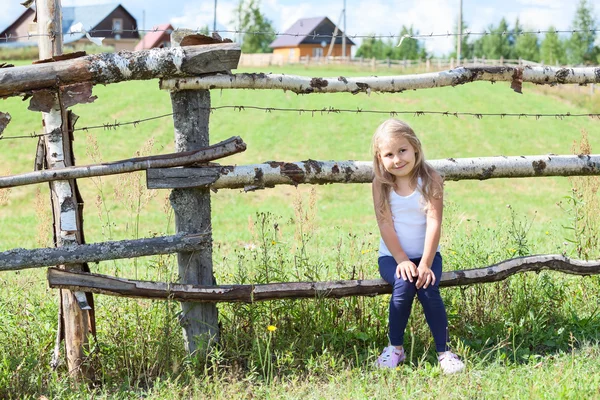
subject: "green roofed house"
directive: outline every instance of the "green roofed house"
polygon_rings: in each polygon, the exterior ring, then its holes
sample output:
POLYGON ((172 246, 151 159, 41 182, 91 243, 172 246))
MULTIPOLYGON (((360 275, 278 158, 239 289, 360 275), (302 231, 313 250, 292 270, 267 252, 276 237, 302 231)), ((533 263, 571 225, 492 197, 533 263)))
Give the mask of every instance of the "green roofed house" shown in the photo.
MULTIPOLYGON (((88 31, 91 37, 104 37, 102 44, 106 46, 111 46, 117 50, 133 50, 140 38, 137 28, 137 21, 121 4, 103 4, 73 7, 62 7, 62 22, 63 44, 79 48, 92 43, 83 32, 71 33, 73 27, 80 23, 84 30, 88 31)), ((28 36, 37 34, 37 24, 33 21, 36 13, 34 7, 29 7, 16 20, 0 33, 0 37, 7 39, 0 41, 0 46, 16 47, 37 46, 36 36, 28 36)))

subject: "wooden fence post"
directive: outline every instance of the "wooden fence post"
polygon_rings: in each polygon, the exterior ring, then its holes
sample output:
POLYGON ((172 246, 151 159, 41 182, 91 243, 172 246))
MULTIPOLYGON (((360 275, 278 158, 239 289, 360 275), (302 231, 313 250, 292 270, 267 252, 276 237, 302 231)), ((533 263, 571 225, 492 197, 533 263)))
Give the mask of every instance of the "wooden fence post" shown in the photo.
MULTIPOLYGON (((185 284, 212 285, 216 284, 212 264, 212 238, 210 189, 175 189, 171 192, 170 200, 175 213, 176 229, 178 233, 202 233, 208 235, 205 249, 193 252, 181 252, 177 254, 180 282, 185 284)), ((209 145, 210 90, 183 90, 171 92, 171 97, 175 135, 175 147, 178 152, 196 150, 209 145)), ((180 321, 183 331, 186 349, 191 354, 206 350, 210 343, 219 340, 218 311, 214 303, 195 303, 185 302, 181 304, 182 310, 180 321)), ((178 30, 171 34, 172 46, 179 46, 184 37, 195 34, 192 30, 178 30)))
MULTIPOLYGON (((92 368, 84 363, 89 347, 88 334, 95 329, 92 295, 68 290, 61 290, 57 339, 51 366, 56 367, 58 363, 61 336, 65 338, 65 347, 69 374, 75 378, 92 377, 92 368)), ((83 203, 75 180, 50 182, 51 200, 53 209, 55 246, 58 247, 84 243, 82 210, 83 203)), ((74 166, 74 158, 70 132, 75 118, 62 104, 57 90, 50 112, 42 112, 45 132, 44 140, 47 165, 48 169, 74 166)), ((45 59, 62 54, 62 17, 60 0, 37 0, 37 19, 39 38, 39 58, 45 59)), ((81 264, 60 267, 73 271, 82 271, 88 267, 81 264)))

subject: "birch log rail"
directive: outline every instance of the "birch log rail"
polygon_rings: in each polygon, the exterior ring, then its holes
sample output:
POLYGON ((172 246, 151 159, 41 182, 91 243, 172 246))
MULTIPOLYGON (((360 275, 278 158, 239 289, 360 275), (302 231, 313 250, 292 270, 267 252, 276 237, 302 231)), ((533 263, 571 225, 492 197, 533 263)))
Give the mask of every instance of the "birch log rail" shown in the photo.
POLYGON ((13 249, 0 253, 0 271, 19 270, 23 269, 53 266, 61 264, 76 264, 137 257, 162 254, 168 254, 183 251, 197 251, 206 246, 208 242, 206 234, 177 234, 168 236, 117 241, 112 241, 90 244, 73 245, 53 248, 25 249, 13 249))
MULTIPOLYGON (((117 296, 183 301, 204 302, 251 302, 280 299, 315 298, 319 297, 332 298, 361 295, 368 296, 391 293, 391 286, 382 279, 318 282, 293 282, 252 285, 233 285, 205 286, 158 282, 141 281, 118 278, 98 274, 78 273, 50 268, 47 275, 50 288, 66 288, 72 290, 82 290, 98 293, 117 296)), ((600 274, 600 261, 589 261, 571 260, 561 255, 538 255, 507 260, 485 268, 444 272, 440 283, 442 287, 460 286, 504 280, 510 276, 520 272, 551 270, 578 275, 600 274)))
POLYGON ((241 51, 239 45, 234 43, 213 44, 145 50, 134 52, 123 51, 116 53, 104 53, 66 60, 23 66, 0 69, 0 97, 13 96, 39 89, 54 88, 58 85, 67 85, 85 82, 96 84, 107 84, 130 80, 145 80, 157 78, 191 76, 228 70, 237 68, 241 51))
MULTIPOLYGON (((274 162, 253 165, 167 169, 147 169, 147 186, 151 189, 178 188, 209 186, 214 189, 231 188, 243 188, 247 191, 282 185, 345 183, 369 183, 373 180, 372 162, 362 161, 324 161, 308 160, 294 163, 274 162)), ((600 155, 541 155, 531 156, 492 157, 429 160, 433 167, 448 180, 483 180, 493 178, 506 178, 551 176, 600 175, 600 155)))
POLYGON ((244 151, 247 146, 240 137, 232 137, 224 141, 198 150, 145 157, 141 157, 101 164, 67 167, 49 170, 44 170, 4 177, 0 177, 0 188, 12 187, 51 181, 84 178, 126 173, 154 168, 176 167, 211 161, 244 151))
POLYGON ((430 73, 393 76, 349 77, 311 77, 277 74, 251 73, 227 74, 212 75, 200 77, 161 80, 159 88, 167 90, 202 89, 278 89, 287 90, 300 94, 349 92, 355 94, 361 92, 400 92, 409 90, 461 85, 476 81, 510 81, 514 90, 520 92, 522 82, 529 82, 537 84, 583 84, 600 83, 600 67, 569 68, 489 66, 491 67, 461 67, 445 71, 430 73))

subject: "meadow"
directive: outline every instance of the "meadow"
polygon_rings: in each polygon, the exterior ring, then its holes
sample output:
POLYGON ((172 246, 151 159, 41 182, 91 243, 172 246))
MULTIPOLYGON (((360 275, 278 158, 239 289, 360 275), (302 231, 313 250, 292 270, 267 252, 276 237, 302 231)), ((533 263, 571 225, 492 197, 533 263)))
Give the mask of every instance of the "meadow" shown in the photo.
MULTIPOLYGON (((415 305, 407 336, 409 362, 396 371, 377 371, 372 364, 386 340, 387 296, 333 300, 324 299, 219 305, 222 337, 209 353, 186 357, 177 320, 180 304, 96 296, 98 339, 89 356, 98 376, 93 384, 74 386, 68 382, 65 365, 52 372, 49 362, 55 338, 57 314, 57 291, 47 288, 44 269, 0 273, 0 343, 0 398, 57 397, 165 398, 198 397, 376 398, 386 396, 425 398, 436 396, 451 398, 600 398, 600 332, 599 277, 575 277, 557 273, 523 274, 498 283, 442 290, 448 310, 454 349, 467 361, 467 371, 459 376, 441 377, 420 305, 415 305)), ((373 215, 369 185, 278 187, 249 193, 226 189, 212 195, 215 276, 220 284, 310 280, 377 278, 376 257, 378 233, 373 215)), ((575 258, 599 259, 598 178, 548 178, 447 182, 442 247, 446 270, 476 268, 520 255, 564 253, 575 258)), ((233 105, 313 109, 327 108, 400 111, 458 111, 520 113, 598 113, 600 95, 572 87, 547 88, 524 85, 522 95, 513 92, 508 83, 479 83, 455 87, 414 91, 397 94, 317 94, 300 96, 282 91, 211 91, 212 106, 233 105)), ((383 114, 267 112, 218 110, 211 115, 210 134, 213 143, 239 134, 249 147, 221 164, 247 164, 274 161, 371 159, 370 139, 383 114)), ((411 113, 402 116, 419 134, 428 159, 577 153, 600 148, 599 121, 586 118, 553 118, 443 117, 411 113)), ((85 232, 88 243, 173 233, 168 190, 146 191, 144 173, 78 181, 85 203, 85 232)), ((111 129, 83 129, 75 132, 75 153, 78 165, 174 151, 172 119, 167 117, 111 129)), ((159 90, 156 80, 94 87, 95 103, 72 108, 79 117, 76 129, 136 120, 171 113, 169 94, 159 90)), ((50 246, 52 225, 46 184, 0 191, 0 250, 50 246)), ((0 110, 11 114, 12 120, 0 142, 0 174, 31 171, 37 139, 7 140, 11 136, 41 133, 41 116, 28 110, 20 98, 3 99, 0 110)), ((177 266, 173 256, 93 264, 91 271, 139 279, 177 281, 177 266)), ((274 67, 264 72, 322 76, 389 74, 388 70, 378 71, 332 68, 274 67)))

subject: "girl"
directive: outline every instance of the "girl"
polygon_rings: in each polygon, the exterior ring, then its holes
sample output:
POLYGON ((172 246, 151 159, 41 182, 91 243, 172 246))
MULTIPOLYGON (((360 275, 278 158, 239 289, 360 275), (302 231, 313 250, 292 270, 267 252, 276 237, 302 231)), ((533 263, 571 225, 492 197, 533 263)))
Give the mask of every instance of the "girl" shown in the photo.
POLYGON ((434 338, 440 366, 444 373, 454 373, 464 369, 464 365, 458 357, 448 350, 447 315, 438 289, 442 271, 442 259, 438 248, 442 222, 443 196, 443 181, 439 174, 426 162, 419 139, 407 124, 395 119, 389 119, 381 124, 375 132, 372 143, 374 158, 373 198, 376 217, 381 236, 378 261, 380 273, 383 279, 393 286, 389 309, 389 345, 378 358, 377 365, 383 368, 394 368, 405 359, 403 344, 404 335, 415 293, 423 307, 426 319, 434 338))

